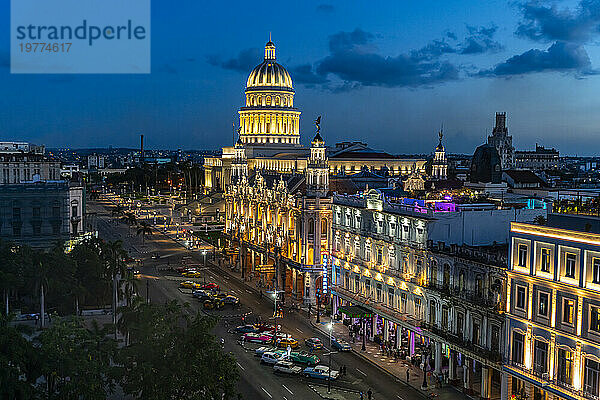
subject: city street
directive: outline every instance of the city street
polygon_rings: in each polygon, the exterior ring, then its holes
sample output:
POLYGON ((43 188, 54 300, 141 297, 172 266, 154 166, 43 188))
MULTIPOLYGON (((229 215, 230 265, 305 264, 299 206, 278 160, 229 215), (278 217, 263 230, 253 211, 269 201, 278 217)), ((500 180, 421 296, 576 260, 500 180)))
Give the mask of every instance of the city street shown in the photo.
MULTIPOLYGON (((321 397, 309 386, 324 383, 302 378, 275 375, 270 366, 261 365, 253 350, 257 345, 240 346, 237 342, 239 335, 226 332, 231 328, 242 323, 242 315, 246 315, 244 323, 252 323, 259 317, 267 322, 273 313, 273 304, 265 298, 261 298, 257 292, 211 262, 209 255, 205 281, 219 284, 222 292, 231 293, 240 298, 242 306, 237 309, 226 308, 222 310, 206 312, 222 317, 215 331, 216 335, 225 339, 225 349, 236 357, 240 373, 239 391, 245 399, 317 399, 321 397)), ((194 313, 201 310, 201 304, 186 290, 179 289, 179 284, 182 279, 177 273, 168 271, 168 267, 180 266, 183 257, 192 257, 193 263, 202 265, 204 261, 200 251, 190 251, 163 234, 156 231, 146 238, 145 247, 132 229, 130 235, 127 225, 110 216, 112 204, 105 200, 87 203, 89 211, 97 213, 99 236, 106 240, 122 240, 130 255, 142 261, 138 292, 142 296, 148 295, 151 302, 162 302, 172 299, 190 303, 189 312, 194 313), (151 258, 158 252, 159 258, 151 258)), ((333 392, 349 399, 360 398, 359 391, 364 392, 364 399, 369 388, 373 391, 373 398, 406 400, 419 398, 423 395, 352 353, 337 353, 332 358, 332 369, 337 370, 344 364, 347 368, 347 375, 332 384, 333 392)), ((305 349, 304 338, 318 336, 328 348, 329 339, 311 326, 304 311, 287 313, 282 321, 278 320, 284 332, 291 334, 301 343, 300 349, 305 349)), ((322 364, 327 364, 327 357, 323 356, 327 348, 317 352, 322 364)))

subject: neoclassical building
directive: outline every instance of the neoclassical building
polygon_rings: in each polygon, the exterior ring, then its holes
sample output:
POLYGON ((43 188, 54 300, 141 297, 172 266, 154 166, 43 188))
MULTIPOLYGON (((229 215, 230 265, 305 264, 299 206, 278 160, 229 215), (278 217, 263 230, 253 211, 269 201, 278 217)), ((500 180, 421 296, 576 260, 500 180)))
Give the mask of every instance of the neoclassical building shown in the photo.
MULTIPOLYGON (((309 149, 301 145, 300 126, 300 112, 295 106, 295 91, 292 78, 288 72, 276 59, 276 49, 274 43, 269 40, 265 47, 264 59, 250 73, 246 82, 245 95, 245 105, 239 109, 239 138, 236 144, 222 148, 222 155, 217 157, 208 157, 204 159, 205 179, 205 187, 207 191, 223 191, 231 183, 237 160, 244 158, 249 174, 259 171, 271 174, 304 174, 307 168, 309 153, 309 149)), ((359 173, 365 168, 395 176, 407 175, 415 172, 424 174, 426 160, 403 158, 369 148, 364 142, 343 142, 324 149, 329 160, 328 169, 330 175, 349 175, 359 173)))

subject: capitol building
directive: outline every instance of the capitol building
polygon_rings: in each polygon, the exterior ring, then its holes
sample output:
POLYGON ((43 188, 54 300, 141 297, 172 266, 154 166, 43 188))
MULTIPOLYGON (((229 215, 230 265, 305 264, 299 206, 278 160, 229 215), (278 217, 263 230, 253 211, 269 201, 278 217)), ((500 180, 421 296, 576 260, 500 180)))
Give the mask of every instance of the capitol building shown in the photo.
MULTIPOLYGON (((295 91, 292 78, 288 71, 276 61, 276 47, 270 39, 265 47, 264 60, 251 71, 246 82, 245 95, 245 105, 239 109, 239 138, 235 144, 222 148, 222 155, 218 157, 206 157, 205 162, 205 185, 208 190, 224 191, 232 181, 236 168, 236 155, 244 158, 250 175, 255 171, 280 174, 305 174, 310 151, 301 144, 300 125, 301 111, 295 107, 295 91)), ((363 142, 343 142, 327 148, 329 175, 346 176, 359 173, 366 169, 372 172, 389 176, 395 176, 425 173, 425 159, 413 159, 401 158, 384 152, 371 149, 363 142)))

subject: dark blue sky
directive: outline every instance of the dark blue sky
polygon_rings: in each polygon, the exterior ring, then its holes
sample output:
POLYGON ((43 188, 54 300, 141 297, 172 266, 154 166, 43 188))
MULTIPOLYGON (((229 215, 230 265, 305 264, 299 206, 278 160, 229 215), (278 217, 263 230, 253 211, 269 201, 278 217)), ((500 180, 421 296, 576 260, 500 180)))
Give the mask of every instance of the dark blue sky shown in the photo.
POLYGON ((154 0, 152 6, 152 73, 148 75, 11 75, 9 71, 9 1, 2 2, 2 19, 6 23, 0 31, 0 140, 27 140, 53 147, 138 146, 139 133, 144 133, 149 148, 215 148, 231 144, 231 122, 238 122, 237 109, 242 105, 245 80, 252 67, 262 60, 263 47, 271 31, 279 62, 290 70, 296 91, 296 106, 302 111, 301 132, 305 144, 312 136, 312 119, 323 114, 322 133, 326 141, 360 140, 393 153, 430 153, 436 145, 438 128, 443 124, 447 151, 471 153, 492 128, 495 111, 507 111, 509 129, 517 149, 530 149, 537 143, 558 148, 564 154, 595 154, 600 131, 600 51, 600 0, 588 0, 559 2, 457 1, 401 2, 397 1, 293 2, 211 2, 154 0))

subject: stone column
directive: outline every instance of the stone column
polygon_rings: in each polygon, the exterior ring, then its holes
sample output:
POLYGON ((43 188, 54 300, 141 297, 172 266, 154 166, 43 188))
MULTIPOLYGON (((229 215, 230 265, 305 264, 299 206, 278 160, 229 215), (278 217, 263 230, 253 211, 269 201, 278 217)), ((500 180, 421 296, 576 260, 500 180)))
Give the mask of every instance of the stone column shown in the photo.
POLYGON ((396 349, 400 349, 402 345, 402 337, 401 339, 402 328, 398 325, 396 325, 395 334, 396 332, 395 339, 395 347, 396 349))
POLYGON ((383 333, 383 340, 387 342, 389 339, 389 321, 386 319, 384 319, 383 328, 384 332, 383 333))
POLYGON ((442 359, 442 347, 441 342, 437 341, 435 343, 435 373, 439 375, 440 373, 441 375, 442 359))
POLYGON ((481 394, 481 399, 487 400, 491 398, 492 371, 493 370, 489 367, 482 367, 482 371, 481 394))
POLYGON ((371 320, 371 328, 369 338, 370 342, 374 340, 375 332, 377 324, 377 316, 375 315, 374 314, 371 320))
POLYGON ((409 330, 408 338, 409 342, 409 355, 412 357, 414 355, 415 351, 415 334, 414 332, 409 330))
POLYGON ((507 372, 501 372, 501 387, 500 400, 508 400, 509 398, 510 393, 509 388, 510 388, 509 375, 507 372))
POLYGON ((471 390, 471 374, 472 360, 471 360, 466 357, 464 358, 463 371, 464 372, 463 379, 463 383, 464 391, 468 394, 470 394, 471 390))
POLYGON ((456 368, 457 364, 456 355, 456 351, 454 350, 450 350, 449 365, 449 370, 448 377, 449 381, 454 381, 456 378, 456 368))

